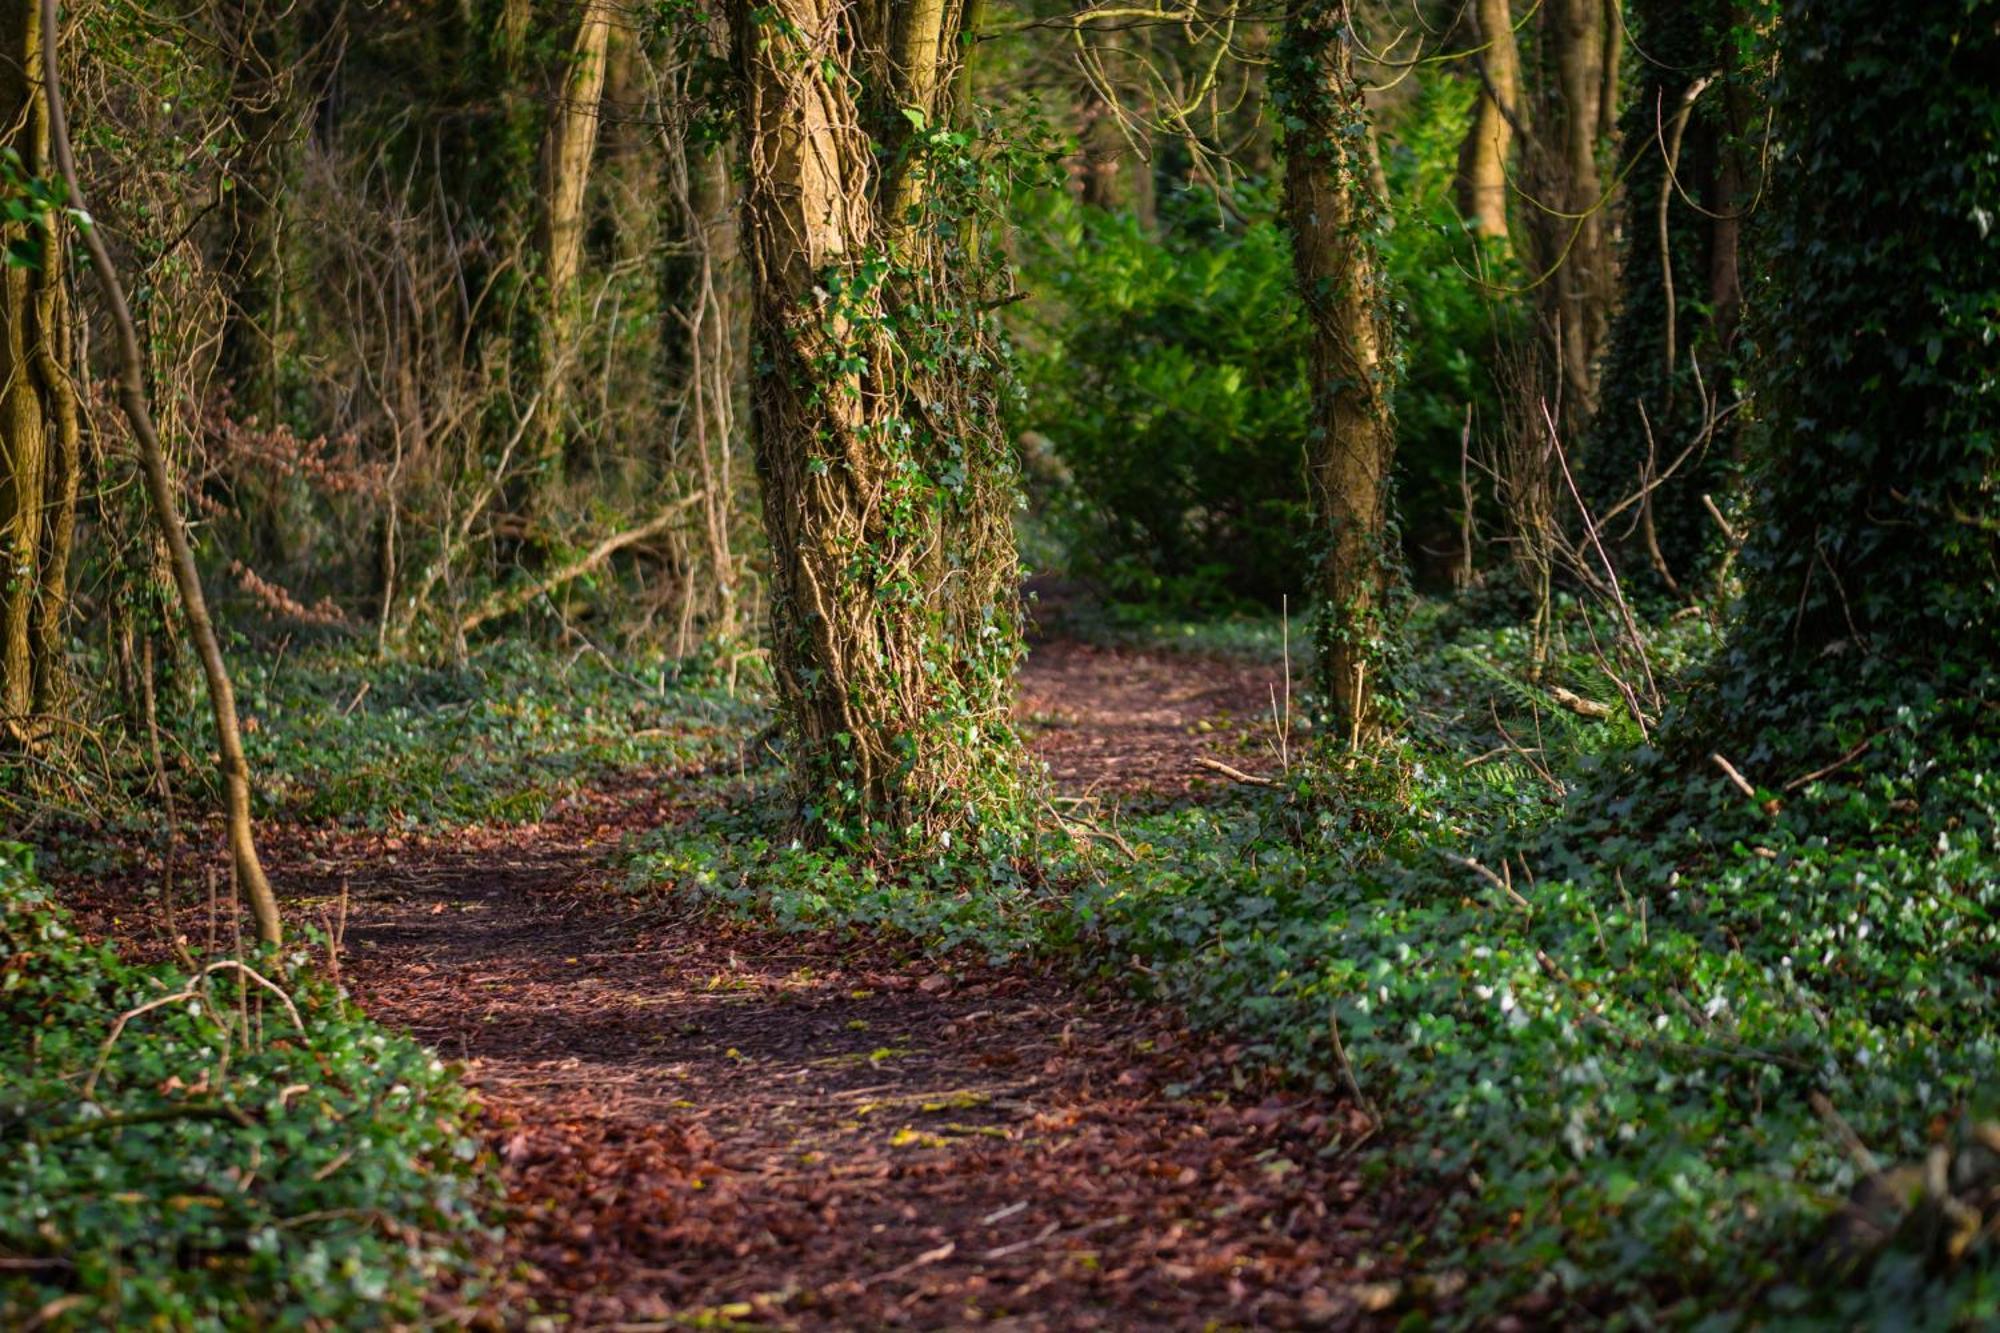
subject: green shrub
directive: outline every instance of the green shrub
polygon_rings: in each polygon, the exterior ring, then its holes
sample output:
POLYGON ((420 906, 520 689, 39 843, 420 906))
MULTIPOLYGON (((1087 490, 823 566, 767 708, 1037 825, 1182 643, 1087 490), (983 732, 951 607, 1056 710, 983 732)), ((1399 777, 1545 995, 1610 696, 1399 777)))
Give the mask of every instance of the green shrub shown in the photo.
MULTIPOLYGON (((1026 401, 1020 425, 1048 439, 1074 485, 1041 484, 1036 497, 1069 541, 1073 571, 1104 579, 1117 596, 1183 608, 1217 608, 1242 599, 1272 606, 1307 587, 1305 450, 1310 406, 1306 330, 1274 188, 1252 185, 1236 190, 1229 219, 1206 192, 1184 192, 1165 200, 1156 232, 1134 218, 1043 195, 1023 205, 1023 285, 1037 296, 1021 334, 1026 401)), ((1399 473, 1405 533, 1419 571, 1436 563, 1428 553, 1455 545, 1462 432, 1469 406, 1482 426, 1498 419, 1496 389, 1481 364, 1509 310, 1494 307, 1475 275, 1473 243, 1451 205, 1450 184, 1471 95, 1464 82, 1425 75, 1419 93, 1390 117, 1383 152, 1395 219, 1384 248, 1402 324, 1404 365, 1398 395, 1399 473)))
POLYGON ((469 1102, 448 1071, 422 1045, 374 1025, 295 959, 293 976, 279 981, 270 957, 251 961, 261 982, 233 964, 213 964, 195 979, 168 967, 132 967, 108 947, 87 943, 36 877, 26 848, 0 845, 0 1257, 0 1323, 17 1327, 41 1319, 60 1327, 244 1328, 361 1327, 412 1321, 422 1313, 424 1294, 442 1274, 466 1268, 462 1246, 479 1224, 474 1209, 476 1144, 463 1127, 469 1102))

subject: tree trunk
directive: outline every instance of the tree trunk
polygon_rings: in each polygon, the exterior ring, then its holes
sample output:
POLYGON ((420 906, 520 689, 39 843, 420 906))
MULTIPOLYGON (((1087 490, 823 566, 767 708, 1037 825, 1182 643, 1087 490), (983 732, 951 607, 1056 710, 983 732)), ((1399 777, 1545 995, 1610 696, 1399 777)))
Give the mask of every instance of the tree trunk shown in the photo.
POLYGON ((1309 448, 1309 477, 1321 548, 1318 565, 1319 681, 1342 738, 1364 738, 1374 727, 1380 661, 1397 562, 1392 547, 1388 485, 1395 444, 1391 405, 1394 333, 1379 247, 1386 206, 1374 187, 1363 96, 1354 72, 1353 52, 1339 5, 1329 0, 1292 0, 1275 77, 1287 127, 1284 211, 1292 237, 1297 284, 1310 320, 1313 417, 1309 448))
POLYGON ((291 21, 260 0, 237 0, 216 6, 216 26, 231 78, 228 100, 229 124, 236 140, 227 196, 223 199, 224 235, 218 267, 231 310, 223 326, 218 368, 230 387, 237 416, 270 427, 275 423, 279 332, 284 310, 281 208, 297 116, 293 65, 296 55, 279 24, 291 21))
POLYGON ((1013 459, 999 421, 998 355, 977 288, 982 265, 966 242, 971 218, 935 216, 957 205, 936 195, 923 151, 926 134, 949 119, 961 11, 933 2, 898 9, 882 0, 780 0, 767 8, 736 0, 729 17, 743 98, 744 215, 759 362, 751 390, 770 564, 772 652, 803 830, 812 839, 934 847, 1013 801, 1016 753, 1008 717, 1018 644, 1017 571, 1012 543, 1013 459))
MULTIPOLYGON (((69 349, 62 244, 47 215, 28 222, 6 222, 0 233, 6 245, 32 254, 32 263, 12 263, 0 270, 0 557, 6 564, 0 583, 0 726, 14 742, 29 742, 45 731, 61 691, 64 619, 68 603, 67 571, 78 491, 79 445, 77 406, 67 368, 69 349)), ((22 173, 33 180, 52 177, 48 109, 41 85, 44 33, 36 5, 11 5, 0 11, 0 125, 8 128, 5 147, 19 155, 22 173)))
POLYGON ((1993 669, 2000 650, 2000 452, 1995 446, 1995 386, 2000 376, 2000 226, 1991 213, 2000 181, 2000 33, 1991 4, 1914 0, 1897 8, 1891 43, 1881 7, 1863 0, 1794 0, 1783 7, 1774 135, 1784 145, 1767 192, 1772 213, 1758 228, 1770 277, 1759 285, 1757 525, 1743 552, 1744 616, 1732 652, 1737 688, 1723 696, 1764 724, 1856 726, 1859 711, 1881 712, 1911 697, 1927 709, 1944 700, 1974 705, 1959 715, 1991 737, 1993 669))
MULTIPOLYGON (((660 274, 663 307, 667 314, 662 336, 660 373, 665 393, 682 405, 676 430, 667 433, 664 466, 669 475, 689 476, 702 490, 698 546, 688 554, 688 583, 682 598, 680 647, 691 652, 697 628, 716 640, 734 639, 742 630, 739 603, 745 571, 737 546, 740 474, 744 466, 739 449, 748 344, 748 302, 740 247, 733 152, 729 145, 695 143, 682 134, 668 148, 666 163, 667 203, 662 211, 669 244, 660 274)), ((668 95, 689 96, 683 85, 675 84, 668 95)))
MULTIPOLYGON (((1604 0, 1553 0, 1544 8, 1540 28, 1541 82, 1534 126, 1529 227, 1531 269, 1539 279, 1538 306, 1552 377, 1546 387, 1551 407, 1573 439, 1587 426, 1596 405, 1598 362, 1607 336, 1615 290, 1615 271, 1609 248, 1609 186, 1597 152, 1606 112, 1607 75, 1623 30, 1606 23, 1604 0)), ((1540 420, 1539 407, 1528 418, 1540 420)))
POLYGON ((585 228, 585 200, 599 133, 601 96, 605 87, 611 11, 608 0, 586 0, 562 77, 559 96, 547 125, 544 153, 545 181, 541 241, 545 295, 538 360, 542 383, 541 428, 543 464, 553 469, 561 449, 567 413, 565 387, 577 332, 577 291, 585 228))
POLYGON ((1472 20, 1473 40, 1479 51, 1474 63, 1481 82, 1473 120, 1460 150, 1457 195, 1460 212, 1481 236, 1504 242, 1508 236, 1508 174, 1514 134, 1513 120, 1519 116, 1519 54, 1508 0, 1476 0, 1468 11, 1472 20))

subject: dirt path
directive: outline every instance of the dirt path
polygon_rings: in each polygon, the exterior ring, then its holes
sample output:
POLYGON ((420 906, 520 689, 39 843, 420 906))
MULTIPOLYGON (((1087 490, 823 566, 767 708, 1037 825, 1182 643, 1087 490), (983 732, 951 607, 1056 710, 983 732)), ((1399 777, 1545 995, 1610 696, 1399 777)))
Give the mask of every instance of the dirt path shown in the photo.
MULTIPOLYGON (((1191 1038, 1163 1016, 1032 969, 947 968, 874 944, 767 934, 635 909, 613 889, 605 857, 624 833, 673 821, 677 783, 635 774, 629 785, 575 802, 548 823, 422 841, 327 839, 313 850, 309 894, 353 884, 348 979, 370 1009, 461 1059, 489 1105, 489 1127, 516 1214, 505 1248, 520 1274, 493 1304, 509 1324, 552 1313, 582 1327, 1153 1329, 1351 1326, 1387 1298, 1379 1217, 1350 1162, 1320 1148, 1367 1126, 1351 1106, 1267 1090, 1227 1046, 1191 1038)), ((1218 686, 1204 663, 1042 650, 1028 687, 1037 707, 1062 708, 1076 679, 1095 681, 1076 720, 1044 730, 1055 772, 1074 784, 1117 779, 1121 789, 1169 780, 1207 734, 1191 726, 1218 686), (1062 740, 1066 724, 1110 737, 1103 746, 1062 740)))
POLYGON ((1019 715, 1023 729, 1060 791, 1121 802, 1146 794, 1167 799, 1197 796, 1231 780, 1199 765, 1202 757, 1218 760, 1246 773, 1265 774, 1278 766, 1272 719, 1273 700, 1284 693, 1282 667, 1171 653, 1149 653, 1058 640, 1036 646, 1023 674, 1019 715))

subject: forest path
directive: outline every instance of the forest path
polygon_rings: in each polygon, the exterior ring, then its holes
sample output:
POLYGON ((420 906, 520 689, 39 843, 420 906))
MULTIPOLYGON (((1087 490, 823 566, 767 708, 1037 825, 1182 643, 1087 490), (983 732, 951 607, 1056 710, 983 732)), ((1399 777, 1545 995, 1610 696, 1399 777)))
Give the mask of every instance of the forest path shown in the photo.
MULTIPOLYGON (((582 1327, 1152 1329, 1353 1326, 1394 1292, 1376 1248, 1385 1229, 1351 1160, 1319 1152, 1334 1134, 1352 1141, 1368 1123, 1351 1105, 1273 1090, 1237 1063, 1237 1049, 1189 1035, 1157 1010, 1088 993, 1053 970, 926 961, 889 942, 775 935, 618 894, 608 856, 626 833, 670 824, 687 813, 675 780, 637 773, 569 803, 540 825, 462 831, 430 840, 372 837, 321 844, 307 892, 351 884, 347 978, 367 1008, 462 1061, 483 1098, 514 1215, 501 1257, 518 1272, 490 1304, 512 1326, 546 1311, 582 1327)), ((1023 702, 1059 780, 1134 790, 1222 734, 1194 729, 1195 713, 1246 708, 1251 668, 1057 645, 1038 651, 1023 702)))

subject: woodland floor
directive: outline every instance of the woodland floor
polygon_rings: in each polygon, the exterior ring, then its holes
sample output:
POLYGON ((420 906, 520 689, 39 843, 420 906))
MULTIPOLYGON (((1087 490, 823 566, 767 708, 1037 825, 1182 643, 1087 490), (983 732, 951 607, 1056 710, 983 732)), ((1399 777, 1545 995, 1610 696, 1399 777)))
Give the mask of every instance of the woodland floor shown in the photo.
MULTIPOLYGON (((1364 1134, 1368 1118, 1351 1105, 1274 1087, 1230 1046, 1186 1032, 1168 1015, 1036 966, 938 962, 897 943, 758 932, 685 907, 615 892, 614 854, 624 838, 689 816, 684 774, 633 772, 566 803, 540 824, 482 827, 429 838, 300 829, 270 830, 297 911, 317 916, 347 888, 346 980, 366 1007, 460 1061, 483 1099, 513 1218, 501 1243, 506 1285, 470 1299, 489 1321, 522 1326, 538 1311, 577 1327, 1156 1329, 1353 1326, 1395 1299, 1392 1223, 1351 1156, 1322 1155, 1323 1144, 1364 1134)), ((1269 697, 1279 667, 1055 642, 1037 648, 1025 677, 1022 720, 1061 789, 1112 803, 1196 797, 1217 779, 1194 762, 1209 753, 1243 769, 1269 768, 1269 697)))

